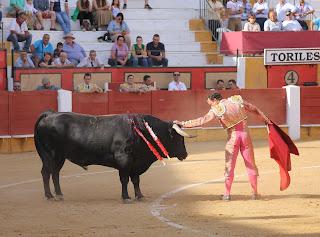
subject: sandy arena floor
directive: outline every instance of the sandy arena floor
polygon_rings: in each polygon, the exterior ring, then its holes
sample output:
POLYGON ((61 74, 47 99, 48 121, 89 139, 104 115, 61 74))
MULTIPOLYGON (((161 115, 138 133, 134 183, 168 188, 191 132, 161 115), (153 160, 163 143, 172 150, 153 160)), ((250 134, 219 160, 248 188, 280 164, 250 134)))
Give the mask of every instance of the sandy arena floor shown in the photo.
MULTIPOLYGON (((278 168, 274 161, 270 159, 266 141, 257 141, 255 145, 256 160, 260 170, 259 191, 262 195, 262 200, 250 201, 250 190, 242 160, 239 156, 231 203, 218 200, 219 195, 223 193, 224 142, 209 142, 186 144, 190 155, 186 161, 171 160, 164 168, 157 162, 141 179, 142 190, 147 197, 145 201, 122 204, 120 197, 120 184, 117 172, 109 168, 93 166, 87 172, 67 161, 62 171, 61 186, 66 201, 60 202, 46 201, 44 197, 40 172, 41 163, 36 153, 29 153, 9 155, 0 155, 0 236, 28 236, 32 237, 43 236, 116 236, 122 237, 131 236, 174 237, 178 236, 267 237, 275 236, 288 237, 320 237, 320 141, 307 141, 298 143, 301 157, 292 157, 293 170, 291 174, 292 181, 290 186, 286 191, 280 192, 278 168)), ((129 193, 133 194, 131 185, 129 193)))

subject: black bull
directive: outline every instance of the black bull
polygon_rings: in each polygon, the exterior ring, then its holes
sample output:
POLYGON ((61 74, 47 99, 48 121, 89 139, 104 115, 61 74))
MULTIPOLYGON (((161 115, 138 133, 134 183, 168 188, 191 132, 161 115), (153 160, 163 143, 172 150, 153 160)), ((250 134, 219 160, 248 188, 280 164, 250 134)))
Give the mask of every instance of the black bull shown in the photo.
POLYGON ((41 114, 35 125, 34 138, 37 151, 41 159, 43 164, 41 172, 43 179, 44 189, 46 198, 50 199, 54 198, 50 190, 49 180, 51 175, 54 184, 56 199, 63 199, 59 181, 59 173, 66 159, 86 169, 88 165, 101 165, 116 168, 119 172, 120 179, 122 186, 122 199, 126 200, 130 199, 127 188, 128 183, 130 178, 133 184, 136 198, 139 199, 143 198, 139 185, 140 181, 139 176, 145 172, 157 159, 144 142, 133 129, 133 124, 129 121, 134 121, 137 127, 154 146, 163 158, 164 155, 154 142, 144 125, 144 120, 148 123, 168 151, 170 157, 176 157, 180 160, 184 160, 187 156, 183 136, 189 136, 176 125, 171 122, 165 122, 159 119, 149 115, 139 115, 135 114, 129 115, 96 116, 84 115, 72 113, 64 113, 46 112, 41 114))

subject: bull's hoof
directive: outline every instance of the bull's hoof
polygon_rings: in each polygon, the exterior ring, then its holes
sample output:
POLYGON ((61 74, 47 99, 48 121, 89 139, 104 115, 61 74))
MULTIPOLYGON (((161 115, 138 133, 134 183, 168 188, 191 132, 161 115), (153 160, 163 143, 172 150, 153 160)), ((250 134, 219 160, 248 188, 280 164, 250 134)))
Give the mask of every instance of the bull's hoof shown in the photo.
POLYGON ((146 199, 143 195, 142 196, 138 196, 134 199, 137 201, 145 201, 146 199))
POLYGON ((64 199, 63 195, 56 195, 54 199, 56 201, 63 201, 64 199))
POLYGON ((123 203, 126 204, 131 204, 133 202, 131 198, 127 198, 129 199, 122 199, 123 203))

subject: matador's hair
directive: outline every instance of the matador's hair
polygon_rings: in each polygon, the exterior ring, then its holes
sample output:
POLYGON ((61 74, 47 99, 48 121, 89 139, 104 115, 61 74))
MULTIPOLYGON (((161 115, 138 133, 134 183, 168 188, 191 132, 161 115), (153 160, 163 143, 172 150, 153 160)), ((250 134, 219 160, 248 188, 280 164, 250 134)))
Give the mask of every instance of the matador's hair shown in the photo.
POLYGON ((212 100, 216 99, 217 100, 222 100, 223 98, 221 94, 217 92, 214 93, 208 96, 209 99, 212 100))

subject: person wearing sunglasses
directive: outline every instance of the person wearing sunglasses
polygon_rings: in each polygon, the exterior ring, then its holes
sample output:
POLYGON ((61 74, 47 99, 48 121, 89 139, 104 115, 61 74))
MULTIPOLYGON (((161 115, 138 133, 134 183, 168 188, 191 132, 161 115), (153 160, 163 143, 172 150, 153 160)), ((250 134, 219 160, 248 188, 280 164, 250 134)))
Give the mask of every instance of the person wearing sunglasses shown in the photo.
POLYGON ((181 82, 180 79, 180 73, 178 72, 174 72, 173 75, 173 81, 169 83, 168 88, 169 91, 183 91, 187 90, 185 83, 181 82))

